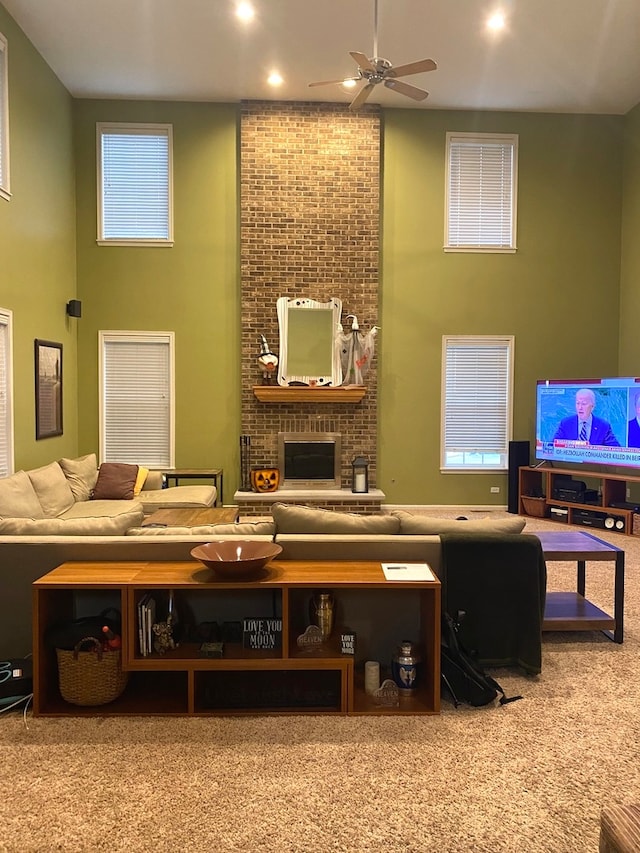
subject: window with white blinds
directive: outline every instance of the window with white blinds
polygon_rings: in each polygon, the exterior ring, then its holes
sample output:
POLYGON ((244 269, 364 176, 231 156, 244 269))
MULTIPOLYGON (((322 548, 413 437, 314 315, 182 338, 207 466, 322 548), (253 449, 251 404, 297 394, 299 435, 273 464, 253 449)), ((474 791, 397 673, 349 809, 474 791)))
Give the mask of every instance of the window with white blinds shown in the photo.
POLYGON ((99 333, 100 359, 100 461, 131 463, 151 468, 174 467, 174 334, 170 332, 133 332, 103 331, 99 333))
POLYGON ((517 175, 518 135, 446 133, 447 176, 445 220, 445 251, 474 251, 515 252, 516 246, 517 175))
POLYGON ((173 238, 172 211, 172 126, 168 125, 99 123, 97 127, 98 165, 98 243, 113 245, 172 245, 173 238))
POLYGON ((512 411, 514 338, 489 336, 477 337, 443 336, 442 377, 441 471, 456 471, 501 470, 508 468, 508 443, 512 434, 512 411))
POLYGON ((0 308, 0 477, 8 476, 13 473, 13 397, 12 374, 12 312, 0 308))
POLYGON ((9 133, 8 82, 8 50, 6 38, 0 32, 0 197, 10 199, 9 162, 9 133))

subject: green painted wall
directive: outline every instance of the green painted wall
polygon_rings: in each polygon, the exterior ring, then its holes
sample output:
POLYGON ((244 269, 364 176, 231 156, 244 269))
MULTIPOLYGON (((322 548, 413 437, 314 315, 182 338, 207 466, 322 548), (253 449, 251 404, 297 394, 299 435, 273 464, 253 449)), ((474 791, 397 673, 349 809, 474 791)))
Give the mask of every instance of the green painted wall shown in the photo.
POLYGON ((14 347, 15 469, 34 467, 76 452, 78 426, 76 352, 77 322, 66 317, 66 303, 76 295, 74 166, 72 138, 72 102, 70 96, 5 10, 0 5, 0 30, 8 40, 10 133, 11 201, 0 199, 0 306, 13 312, 14 347), (34 346, 35 337, 63 343, 63 436, 35 441, 34 346))
POLYGON ((534 439, 535 379, 617 374, 622 180, 622 118, 513 113, 509 114, 403 110, 389 110, 384 113, 383 237, 381 330, 379 352, 379 482, 390 503, 423 504, 505 504, 506 475, 439 474, 441 345, 443 334, 515 334, 514 440, 534 439), (516 254, 446 254, 442 251, 445 180, 445 131, 509 132, 519 134, 518 249, 516 254), (492 484, 502 487, 500 495, 489 495, 492 484))
POLYGON ((225 499, 228 503, 235 488, 233 477, 239 466, 237 448, 240 429, 239 272, 238 268, 237 113, 236 106, 169 102, 122 102, 82 100, 74 103, 77 186, 77 243, 78 295, 84 307, 79 327, 79 401, 81 416, 78 452, 83 453, 99 449, 98 396, 98 330, 175 331, 176 351, 176 464, 181 467, 222 466, 227 476, 225 499), (102 121, 160 122, 173 124, 174 186, 174 248, 98 246, 96 242, 96 123, 102 121))
POLYGON ((620 343, 619 362, 621 375, 640 376, 640 333, 638 327, 640 316, 640 125, 640 103, 625 118, 624 175, 624 190, 622 210, 622 232, 620 305, 620 343))
MULTIPOLYGON (((441 335, 446 334, 515 334, 516 343, 514 439, 533 439, 535 379, 543 377, 638 373, 640 349, 634 321, 639 301, 640 250, 635 236, 640 226, 640 110, 639 106, 626 117, 451 112, 412 110, 384 110, 383 201, 380 333, 377 353, 379 376, 379 482, 391 504, 504 504, 506 475, 439 474, 441 335), (443 233, 445 131, 517 132, 520 136, 518 247, 516 255, 444 254, 443 233), (489 495, 490 485, 501 485, 501 495, 489 495)), ((27 467, 98 448, 98 329, 174 330, 176 334, 177 465, 219 465, 225 468, 227 502, 237 486, 240 415, 237 110, 235 105, 154 102, 73 101, 0 5, 0 29, 9 39, 10 72, 12 201, 0 201, 0 305, 15 312, 16 467, 27 467), (171 122, 174 127, 175 201, 175 245, 173 249, 96 246, 95 122, 99 121, 171 122), (32 342, 36 336, 64 343, 64 436, 35 442, 32 342), (83 318, 70 321, 64 304, 75 296, 83 301, 83 318)))

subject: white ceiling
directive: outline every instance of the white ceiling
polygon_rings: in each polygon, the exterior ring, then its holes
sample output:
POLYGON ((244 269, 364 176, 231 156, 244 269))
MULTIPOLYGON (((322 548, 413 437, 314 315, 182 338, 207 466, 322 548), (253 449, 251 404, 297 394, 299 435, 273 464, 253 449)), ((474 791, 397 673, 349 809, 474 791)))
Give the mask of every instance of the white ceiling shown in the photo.
MULTIPOLYGON (((352 76, 356 69, 349 50, 374 55, 374 0, 252 0, 258 14, 250 26, 241 26, 234 14, 234 0, 0 0, 73 96, 86 98, 149 99, 233 102, 243 99, 349 102, 353 96, 337 85, 309 89, 308 82, 352 76), (286 82, 277 90, 265 83, 269 71, 277 67, 286 82)), ((640 101, 640 0, 378 0, 378 54, 397 65, 428 57, 437 61, 438 70, 403 79, 430 92, 428 100, 419 103, 378 85, 368 101, 394 107, 429 109, 473 109, 624 114, 640 101), (487 16, 500 6, 506 15, 507 29, 491 37, 484 28, 487 16)))

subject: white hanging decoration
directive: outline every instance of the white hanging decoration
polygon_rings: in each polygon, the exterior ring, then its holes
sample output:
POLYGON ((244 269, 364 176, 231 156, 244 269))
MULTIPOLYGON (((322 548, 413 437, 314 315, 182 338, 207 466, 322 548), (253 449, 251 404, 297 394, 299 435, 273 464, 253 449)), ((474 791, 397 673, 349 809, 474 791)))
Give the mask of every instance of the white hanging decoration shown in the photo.
POLYGON ((338 332, 337 339, 340 349, 340 355, 343 377, 343 385, 362 385, 373 359, 375 350, 375 339, 379 328, 375 326, 366 334, 360 331, 357 315, 347 315, 347 319, 352 318, 352 323, 350 332, 344 332, 342 324, 338 324, 338 332))

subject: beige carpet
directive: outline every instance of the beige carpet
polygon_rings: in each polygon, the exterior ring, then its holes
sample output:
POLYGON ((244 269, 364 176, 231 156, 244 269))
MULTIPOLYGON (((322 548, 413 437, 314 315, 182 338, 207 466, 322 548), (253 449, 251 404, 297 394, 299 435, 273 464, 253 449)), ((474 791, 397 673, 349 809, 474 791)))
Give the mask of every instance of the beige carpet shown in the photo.
MULTIPOLYGON (((502 707, 455 709, 446 701, 439 718, 349 718, 317 716, 223 718, 27 719, 27 730, 19 713, 0 714, 0 851, 197 851, 310 853, 374 851, 380 853, 457 853, 465 851, 530 851, 534 853, 585 853, 598 850, 599 812, 604 804, 640 799, 640 538, 602 534, 627 550, 625 643, 617 646, 598 633, 545 634, 542 675, 532 680, 507 669, 494 671, 509 693, 522 692, 524 700, 502 707)), ((612 566, 592 563, 587 568, 587 596, 609 610, 612 602, 612 566)), ((549 589, 571 589, 575 579, 574 565, 549 564, 549 589)), ((559 528, 548 521, 530 521, 526 530, 559 528)))

